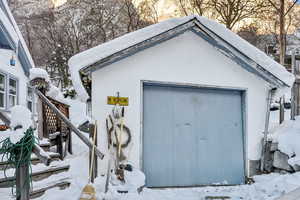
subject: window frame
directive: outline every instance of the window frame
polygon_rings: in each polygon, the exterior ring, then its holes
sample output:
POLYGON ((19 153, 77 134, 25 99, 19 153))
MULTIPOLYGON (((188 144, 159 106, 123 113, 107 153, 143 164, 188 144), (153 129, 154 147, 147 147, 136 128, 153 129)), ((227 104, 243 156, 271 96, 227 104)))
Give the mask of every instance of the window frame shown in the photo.
POLYGON ((35 101, 34 88, 29 85, 27 85, 26 90, 26 107, 33 113, 35 113, 35 105, 34 107, 35 101), (33 90, 32 91, 32 99, 29 98, 29 89, 33 90), (28 107, 28 102, 31 102, 31 107, 32 105, 31 111, 28 107))
POLYGON ((10 104, 9 99, 10 94, 9 91, 9 80, 12 79, 15 81, 16 81, 16 94, 14 95, 16 98, 16 105, 19 105, 19 82, 20 84, 19 78, 18 78, 10 73, 5 72, 1 70, 0 69, 0 74, 4 76, 5 80, 4 81, 5 86, 4 87, 4 107, 0 107, 0 110, 8 112, 10 109, 11 108, 9 104, 10 104))
POLYGON ((19 91, 18 93, 19 88, 18 87, 19 84, 18 79, 12 76, 8 76, 7 81, 7 87, 8 85, 7 90, 7 109, 9 109, 14 106, 19 104, 18 97, 19 91), (16 94, 11 94, 10 91, 10 80, 14 80, 16 84, 16 94), (11 106, 10 105, 10 96, 14 96, 15 98, 15 105, 11 106))
POLYGON ((3 101, 4 101, 3 104, 5 106, 2 107, 1 105, 0 108, 2 110, 6 110, 6 106, 7 98, 6 94, 7 88, 7 74, 4 73, 0 71, 0 74, 4 76, 4 91, 2 92, 1 90, 0 93, 3 93, 4 96, 3 101))

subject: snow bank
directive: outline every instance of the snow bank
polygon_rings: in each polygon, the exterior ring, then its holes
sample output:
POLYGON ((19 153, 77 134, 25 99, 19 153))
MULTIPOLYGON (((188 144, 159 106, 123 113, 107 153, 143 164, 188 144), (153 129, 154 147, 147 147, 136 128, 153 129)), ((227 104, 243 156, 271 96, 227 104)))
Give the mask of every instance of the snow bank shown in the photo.
POLYGON ((50 78, 48 72, 45 70, 41 68, 31 68, 30 71, 30 80, 32 80, 36 78, 42 78, 46 80, 44 81, 50 82, 50 78))
POLYGON ((300 165, 300 147, 299 143, 300 139, 300 116, 297 116, 295 121, 291 120, 288 120, 284 122, 274 131, 273 136, 273 141, 278 142, 278 149, 282 152, 286 154, 290 157, 289 162, 290 165, 294 166, 295 164, 300 165))
MULTIPOLYGON (((200 24, 219 36, 232 45, 266 70, 289 86, 292 86, 295 76, 290 73, 281 65, 261 51, 222 25, 216 22, 200 16, 189 16, 187 17, 170 19, 144 28, 130 33, 85 51, 71 57, 68 63, 70 67, 72 82, 77 93, 84 102, 88 99, 88 95, 81 82, 79 71, 84 68, 89 66, 103 59, 127 48, 135 45, 155 36, 159 35, 159 34, 174 28, 191 20, 196 19, 200 24)), ((255 68, 258 66, 254 65, 252 66, 255 68)))

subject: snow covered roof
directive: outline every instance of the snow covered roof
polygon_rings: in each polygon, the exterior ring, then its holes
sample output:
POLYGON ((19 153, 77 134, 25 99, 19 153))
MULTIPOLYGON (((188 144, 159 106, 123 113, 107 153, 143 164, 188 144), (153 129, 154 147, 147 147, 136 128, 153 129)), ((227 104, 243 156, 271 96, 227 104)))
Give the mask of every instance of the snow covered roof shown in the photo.
POLYGON ((108 58, 128 49, 138 45, 148 40, 152 40, 153 38, 173 29, 183 26, 191 22, 195 25, 199 25, 206 31, 205 34, 214 35, 214 39, 230 45, 232 50, 235 52, 240 52, 247 60, 252 62, 251 67, 251 71, 261 71, 258 73, 265 73, 261 76, 270 77, 279 81, 282 85, 291 87, 294 81, 294 76, 290 73, 281 65, 261 51, 222 25, 216 22, 200 16, 187 16, 189 17, 175 18, 171 19, 155 24, 125 35, 100 45, 75 55, 69 59, 69 64, 71 76, 75 90, 83 101, 88 100, 88 95, 81 82, 79 71, 88 69, 95 64, 101 64, 101 62, 107 62, 108 58))
POLYGON ((4 26, 9 35, 8 37, 11 37, 13 41, 16 48, 18 48, 18 55, 22 66, 27 76, 28 74, 29 76, 29 68, 35 67, 35 65, 30 53, 27 47, 26 43, 18 26, 12 14, 8 5, 7 0, 0 0, 1 5, 0 14, 0 20, 4 26))

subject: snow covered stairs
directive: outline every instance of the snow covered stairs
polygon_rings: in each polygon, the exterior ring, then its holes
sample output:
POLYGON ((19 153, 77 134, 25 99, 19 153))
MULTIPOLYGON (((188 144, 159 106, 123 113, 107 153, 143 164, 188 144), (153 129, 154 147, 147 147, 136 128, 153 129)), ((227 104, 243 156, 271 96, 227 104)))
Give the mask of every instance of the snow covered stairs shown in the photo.
MULTIPOLYGON (((9 165, 9 163, 7 162, 0 162, 0 172, 4 170, 5 169, 9 169, 13 167, 14 166, 9 165)), ((51 153, 53 152, 49 153, 51 158, 51 161, 58 161, 60 159, 60 155, 57 153, 51 153)), ((31 160, 31 164, 34 165, 38 165, 36 164, 42 163, 36 156, 32 156, 31 160)))
MULTIPOLYGON (((30 196, 31 199, 36 198, 41 196, 48 190, 57 187, 60 189, 64 189, 70 186, 70 180, 69 176, 67 172, 71 166, 62 161, 59 159, 60 155, 56 153, 48 152, 51 158, 51 162, 49 166, 46 166, 42 163, 34 155, 32 158, 32 171, 33 191, 31 191, 30 196)), ((0 162, 0 188, 6 188, 11 187, 15 183, 14 170, 7 162, 0 162), (6 173, 7 177, 4 176, 4 169, 7 168, 6 173)))

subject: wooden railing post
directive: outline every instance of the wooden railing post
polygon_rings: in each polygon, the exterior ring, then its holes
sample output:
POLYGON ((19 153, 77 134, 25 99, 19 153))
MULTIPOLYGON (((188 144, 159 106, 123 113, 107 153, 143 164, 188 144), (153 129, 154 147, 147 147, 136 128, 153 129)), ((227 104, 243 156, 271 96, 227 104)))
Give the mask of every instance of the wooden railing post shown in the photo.
POLYGON ((43 124, 44 126, 43 117, 43 104, 41 100, 39 99, 41 98, 36 98, 38 99, 37 102, 37 106, 38 122, 38 137, 40 140, 44 138, 44 129, 43 124))
POLYGON ((283 123, 284 121, 284 116, 285 118, 284 113, 284 97, 281 97, 280 100, 279 115, 279 124, 283 123))
MULTIPOLYGON (((91 177, 91 182, 94 183, 94 179, 98 176, 98 169, 97 171, 98 163, 97 165, 98 161, 97 157, 94 153, 94 159, 93 166, 92 170, 93 169, 91 177)), ((90 127, 90 133, 89 137, 91 141, 94 141, 94 137, 96 137, 95 144, 96 147, 98 143, 97 141, 97 137, 98 135, 96 131, 94 135, 94 133, 95 125, 91 124, 90 127)), ((90 148, 89 155, 89 171, 91 168, 92 151, 92 150, 90 148)))
POLYGON ((30 192, 30 184, 28 183, 29 179, 29 166, 28 164, 24 164, 20 166, 16 169, 16 186, 17 196, 17 200, 29 200, 30 192))

